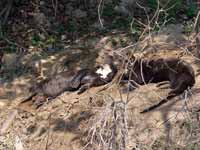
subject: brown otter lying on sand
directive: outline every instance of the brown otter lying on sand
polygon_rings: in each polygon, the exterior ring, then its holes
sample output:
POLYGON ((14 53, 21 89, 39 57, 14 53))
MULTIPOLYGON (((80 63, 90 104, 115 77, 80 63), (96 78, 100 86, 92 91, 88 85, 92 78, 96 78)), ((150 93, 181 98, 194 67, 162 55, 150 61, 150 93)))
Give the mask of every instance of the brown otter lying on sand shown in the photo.
POLYGON ((77 71, 66 71, 59 73, 56 75, 48 79, 41 82, 35 86, 34 86, 30 89, 31 93, 33 93, 31 96, 21 102, 23 103, 30 100, 33 100, 36 107, 38 107, 41 105, 48 99, 48 100, 53 99, 59 95, 66 91, 75 91, 79 89, 78 94, 82 93, 86 90, 92 87, 106 84, 112 80, 117 71, 115 67, 112 63, 112 58, 113 57, 109 56, 105 59, 105 64, 102 65, 95 68, 94 70, 84 69, 77 71))
MULTIPOLYGON (((127 72, 123 75, 123 80, 129 80, 132 86, 131 89, 132 90, 138 86, 138 85, 142 85, 150 83, 158 83, 164 81, 169 81, 170 87, 172 89, 168 94, 166 98, 144 110, 140 113, 144 113, 152 110, 161 105, 165 103, 176 96, 177 96, 183 93, 187 89, 192 87, 195 83, 195 76, 194 71, 191 65, 184 61, 180 59, 176 58, 169 58, 165 59, 159 58, 161 59, 144 60, 140 59, 132 61, 128 64, 127 68, 127 72)), ((164 85, 162 84, 158 84, 158 86, 164 85)))
POLYGON ((46 101, 47 97, 49 100, 54 98, 61 94, 65 91, 73 91, 78 89, 80 85, 80 81, 82 77, 86 75, 89 70, 87 69, 82 69, 84 70, 76 71, 66 71, 59 73, 56 75, 52 77, 42 81, 39 83, 30 88, 30 92, 33 93, 31 96, 21 102, 23 103, 30 100, 33 100, 35 105, 38 107, 39 106, 46 101))

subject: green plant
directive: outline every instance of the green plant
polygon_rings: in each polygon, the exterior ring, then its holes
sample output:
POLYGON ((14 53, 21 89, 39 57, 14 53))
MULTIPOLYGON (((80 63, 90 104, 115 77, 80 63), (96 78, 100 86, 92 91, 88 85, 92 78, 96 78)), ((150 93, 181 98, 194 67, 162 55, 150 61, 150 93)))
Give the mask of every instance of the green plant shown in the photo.
POLYGON ((15 45, 11 45, 6 49, 5 50, 6 52, 11 53, 15 53, 17 51, 17 47, 15 45))
MULTIPOLYGON (((176 12, 180 7, 182 2, 182 0, 172 0, 168 1, 160 1, 159 5, 160 9, 162 6, 164 10, 168 10, 167 11, 171 16, 175 16, 176 12)), ((158 4, 157 0, 148 0, 148 5, 151 10, 155 11, 157 9, 158 5, 158 4)))
POLYGON ((78 30, 78 26, 76 21, 72 19, 73 20, 70 20, 67 24, 67 31, 70 32, 74 32, 78 30))
POLYGON ((60 24, 56 27, 56 31, 60 34, 63 34, 65 30, 64 25, 60 24))
MULTIPOLYGON (((176 18, 177 14, 177 13, 182 12, 189 17, 192 17, 196 15, 197 11, 196 7, 193 3, 189 5, 186 5, 185 1, 183 0, 171 0, 167 1, 163 0, 160 0, 160 6, 158 7, 165 9, 163 10, 167 10, 167 12, 169 15, 169 17, 173 17, 176 18)), ((155 11, 157 7, 158 3, 157 4, 157 0, 148 0, 148 5, 150 9, 155 11)))
POLYGON ((120 18, 115 18, 112 23, 112 27, 114 28, 127 29, 128 28, 130 23, 131 23, 131 18, 118 17, 120 18))
POLYGON ((157 0, 148 0, 148 5, 151 9, 155 10, 157 6, 157 0))
POLYGON ((197 10, 196 6, 192 3, 192 4, 186 7, 186 15, 189 17, 193 17, 197 14, 197 10))
POLYGON ((48 37, 48 38, 46 42, 46 44, 54 44, 56 41, 56 37, 52 36, 48 37))
POLYGON ((112 17, 114 14, 114 12, 113 5, 109 4, 107 5, 103 8, 102 16, 112 17))
POLYGON ((35 34, 35 35, 32 36, 31 41, 32 45, 35 46, 39 46, 41 44, 41 40, 40 36, 39 36, 35 34))

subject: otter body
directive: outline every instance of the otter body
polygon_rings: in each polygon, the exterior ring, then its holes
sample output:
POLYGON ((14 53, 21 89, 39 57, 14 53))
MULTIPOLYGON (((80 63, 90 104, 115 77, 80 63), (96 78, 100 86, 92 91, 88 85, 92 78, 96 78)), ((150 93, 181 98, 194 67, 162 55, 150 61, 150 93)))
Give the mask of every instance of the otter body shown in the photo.
POLYGON ((92 70, 88 69, 84 69, 77 71, 67 71, 59 73, 56 75, 52 77, 41 82, 35 86, 33 86, 30 90, 33 94, 28 98, 21 103, 23 103, 27 101, 32 100, 34 101, 34 105, 38 107, 43 104, 46 100, 47 99, 52 99, 58 96, 64 92, 67 91, 74 91, 79 90, 78 93, 79 94, 83 93, 86 90, 92 87, 98 86, 106 84, 112 80, 117 71, 112 63, 112 57, 108 57, 108 61, 106 61, 106 64, 99 66, 92 70))
POLYGON ((58 96, 64 92, 67 91, 73 91, 77 90, 80 86, 81 77, 82 78, 90 71, 87 69, 81 69, 83 70, 75 71, 66 71, 59 73, 56 75, 41 82, 30 88, 30 92, 33 93, 33 94, 22 102, 23 103, 30 100, 33 100, 35 106, 38 107, 46 101, 46 99, 50 100, 58 96))
POLYGON ((164 81, 170 81, 170 85, 173 90, 177 85, 180 85, 177 83, 185 83, 187 86, 192 87, 195 83, 195 76, 194 71, 190 64, 182 60, 175 58, 169 58, 167 59, 147 60, 136 60, 134 64, 129 65, 127 69, 129 71, 123 75, 122 80, 128 80, 130 79, 131 84, 137 84, 142 85, 150 83, 158 83, 164 81))
POLYGON ((130 65, 128 65, 128 72, 124 75, 123 80, 128 80, 129 79, 131 84, 134 85, 131 87, 137 87, 137 84, 142 85, 150 83, 158 83, 164 81, 169 81, 170 87, 172 90, 169 92, 167 97, 156 104, 142 111, 141 113, 147 112, 161 105, 171 99, 183 93, 187 89, 192 87, 195 83, 195 76, 194 71, 191 65, 188 63, 180 59, 176 58, 168 58, 166 59, 145 60, 138 59, 140 60, 136 60, 134 64, 130 65))
POLYGON ((82 69, 84 70, 76 71, 68 71, 62 72, 42 82, 34 89, 33 88, 33 92, 39 93, 43 93, 45 95, 49 97, 54 98, 61 94, 65 91, 73 91, 78 89, 81 84, 81 80, 84 76, 90 72, 88 69, 82 69))

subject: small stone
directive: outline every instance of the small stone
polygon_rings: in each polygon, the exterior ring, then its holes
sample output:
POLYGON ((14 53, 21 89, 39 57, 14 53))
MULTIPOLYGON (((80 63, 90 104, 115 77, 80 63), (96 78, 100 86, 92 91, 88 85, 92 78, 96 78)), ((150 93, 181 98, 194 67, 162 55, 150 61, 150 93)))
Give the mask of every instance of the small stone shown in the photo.
POLYGON ((66 35, 61 35, 61 40, 66 40, 66 35))
POLYGON ((102 26, 103 23, 103 26, 105 22, 104 19, 101 19, 102 23, 101 25, 100 22, 99 21, 95 22, 92 26, 93 27, 100 30, 105 28, 102 26))
POLYGON ((70 16, 74 8, 73 8, 70 4, 66 6, 65 11, 65 15, 66 15, 70 16))
POLYGON ((56 49, 52 46, 54 45, 50 44, 48 45, 47 46, 47 51, 52 52, 52 53, 56 51, 56 49))
POLYGON ((48 19, 47 18, 44 13, 37 13, 35 14, 34 15, 34 19, 35 23, 39 26, 42 25, 46 25, 48 28, 50 25, 50 23, 48 19))
POLYGON ((182 17, 185 21, 186 20, 189 18, 187 16, 183 14, 182 17))
POLYGON ((46 3, 44 1, 40 1, 40 6, 42 6, 46 3))

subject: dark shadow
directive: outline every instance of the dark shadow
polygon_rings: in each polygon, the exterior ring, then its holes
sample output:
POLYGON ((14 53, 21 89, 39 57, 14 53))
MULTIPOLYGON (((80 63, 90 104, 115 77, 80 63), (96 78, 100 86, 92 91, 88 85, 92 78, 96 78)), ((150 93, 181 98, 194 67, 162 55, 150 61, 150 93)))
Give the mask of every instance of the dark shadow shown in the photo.
POLYGON ((66 121, 62 119, 57 119, 52 123, 55 124, 54 129, 53 127, 53 131, 71 132, 76 132, 76 131, 79 126, 81 122, 81 121, 86 120, 88 120, 93 114, 91 112, 87 111, 84 111, 74 114, 66 121))
MULTIPOLYGON (((164 125, 165 135, 166 135, 165 140, 165 145, 164 149, 170 149, 170 147, 173 143, 173 141, 170 136, 171 129, 173 128, 171 121, 169 120, 173 119, 169 117, 169 115, 170 111, 174 111, 176 113, 175 115, 182 111, 183 107, 177 108, 177 109, 172 108, 176 103, 180 101, 185 102, 182 100, 184 99, 179 96, 178 98, 173 99, 163 106, 162 106, 156 110, 154 111, 160 111, 162 118, 163 122, 162 125, 164 125)), ((192 89, 192 93, 195 94, 193 93, 199 92, 200 89, 198 88, 194 89, 192 89)), ((188 95, 188 99, 189 98, 193 95, 188 95)))

